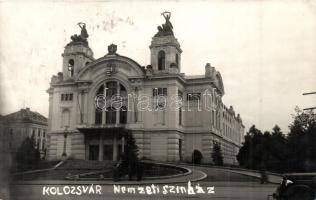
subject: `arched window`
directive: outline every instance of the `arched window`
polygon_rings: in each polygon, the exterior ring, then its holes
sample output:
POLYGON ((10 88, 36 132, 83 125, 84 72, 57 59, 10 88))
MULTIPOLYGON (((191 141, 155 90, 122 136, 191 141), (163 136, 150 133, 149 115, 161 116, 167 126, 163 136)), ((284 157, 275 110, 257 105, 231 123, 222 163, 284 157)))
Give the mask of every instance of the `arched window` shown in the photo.
POLYGON ((120 85, 120 96, 125 97, 127 96, 127 92, 125 87, 121 84, 120 85))
POLYGON ((64 109, 62 112, 62 124, 61 122, 62 127, 69 127, 70 123, 70 111, 68 109, 64 109))
POLYGON ((108 107, 106 111, 106 124, 115 124, 116 122, 116 112, 115 108, 111 107, 108 107))
POLYGON ((182 108, 180 106, 179 111, 179 125, 182 125, 182 108))
POLYGON ((160 52, 159 50, 158 57, 158 70, 165 70, 165 52, 161 50, 160 52))
POLYGON ((95 124, 102 124, 102 110, 100 109, 96 109, 95 112, 95 124))
POLYGON ((99 95, 104 94, 104 85, 102 84, 98 89, 96 95, 99 95))
POLYGON ((120 124, 126 124, 127 122, 127 108, 124 106, 122 106, 120 110, 120 124))
POLYGON ((74 71, 74 60, 72 59, 71 58, 68 62, 68 73, 69 77, 73 77, 74 71))
POLYGON ((106 91, 106 96, 111 98, 112 96, 117 94, 117 82, 113 81, 109 81, 111 82, 107 82, 106 85, 107 90, 106 91))
POLYGON ((179 57, 177 53, 175 59, 176 59, 175 62, 176 62, 176 66, 179 67, 179 57))

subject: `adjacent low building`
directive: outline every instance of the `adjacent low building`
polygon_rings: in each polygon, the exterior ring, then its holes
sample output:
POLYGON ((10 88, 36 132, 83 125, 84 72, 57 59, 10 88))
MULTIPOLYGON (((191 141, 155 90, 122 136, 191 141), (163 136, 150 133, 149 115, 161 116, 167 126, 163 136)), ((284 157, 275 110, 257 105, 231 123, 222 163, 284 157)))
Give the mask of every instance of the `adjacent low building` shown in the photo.
POLYGON ((49 95, 49 106, 48 159, 53 160, 65 157, 87 160, 118 160, 124 149, 125 138, 123 133, 127 130, 133 134, 139 149, 139 157, 153 160, 174 162, 183 161, 191 161, 193 150, 199 150, 203 156, 202 162, 207 163, 212 162, 211 155, 214 143, 221 144, 225 164, 236 164, 236 155, 241 145, 244 132, 244 128, 240 115, 235 113, 233 107, 227 108, 223 103, 224 87, 221 75, 216 69, 209 64, 205 64, 205 74, 198 76, 187 76, 181 72, 181 56, 182 50, 178 41, 174 35, 169 13, 164 12, 166 23, 158 27, 158 31, 153 38, 149 47, 151 62, 145 67, 129 57, 120 55, 115 44, 109 45, 107 54, 96 60, 88 43, 88 34, 84 23, 79 23, 81 34, 72 36, 70 42, 64 48, 62 71, 52 77, 49 89, 47 91, 49 95))
POLYGON ((36 148, 38 148, 41 154, 41 157, 44 158, 46 153, 47 123, 48 125, 47 118, 42 115, 38 112, 32 111, 28 108, 25 108, 13 113, 0 117, 0 152, 4 154, 11 154, 11 159, 14 159, 17 152, 22 143, 26 137, 34 137, 36 144, 36 148))

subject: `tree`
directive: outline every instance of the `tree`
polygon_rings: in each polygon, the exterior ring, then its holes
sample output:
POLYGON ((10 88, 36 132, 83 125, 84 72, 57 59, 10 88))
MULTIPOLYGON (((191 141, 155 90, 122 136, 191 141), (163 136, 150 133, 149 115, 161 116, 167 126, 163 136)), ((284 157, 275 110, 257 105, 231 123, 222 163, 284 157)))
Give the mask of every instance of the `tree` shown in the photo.
POLYGON ((315 143, 316 139, 316 115, 312 110, 308 111, 303 111, 296 106, 295 112, 297 112, 293 115, 294 121, 289 125, 290 131, 288 137, 288 147, 289 157, 287 165, 289 166, 289 171, 298 172, 308 172, 316 170, 316 147, 315 143))
POLYGON ((222 166, 223 166, 223 158, 220 144, 216 142, 215 141, 213 148, 212 159, 215 165, 222 166))
POLYGON ((241 147, 237 156, 237 159, 240 165, 243 167, 251 169, 259 169, 262 167, 263 163, 263 156, 262 156, 264 152, 263 136, 262 132, 253 125, 254 126, 251 126, 245 137, 245 140, 242 147, 241 147))
POLYGON ((22 143, 17 152, 16 158, 18 170, 24 170, 36 168, 40 160, 40 153, 36 147, 35 148, 36 145, 34 136, 33 134, 31 138, 27 137, 22 143))
POLYGON ((133 175, 136 175, 137 173, 137 179, 140 180, 142 176, 143 171, 141 162, 139 161, 138 154, 138 147, 132 133, 133 132, 127 131, 126 136, 126 141, 124 149, 126 149, 125 150, 122 156, 122 164, 120 169, 122 174, 128 174, 130 180, 132 179, 133 175))

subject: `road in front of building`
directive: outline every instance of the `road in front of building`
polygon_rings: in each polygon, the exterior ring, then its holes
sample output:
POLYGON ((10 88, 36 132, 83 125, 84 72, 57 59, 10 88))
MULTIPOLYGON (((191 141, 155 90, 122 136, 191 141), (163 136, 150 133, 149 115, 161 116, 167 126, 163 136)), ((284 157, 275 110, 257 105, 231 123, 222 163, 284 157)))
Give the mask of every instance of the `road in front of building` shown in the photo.
MULTIPOLYGON (((62 194, 66 185, 11 185, 11 199, 14 200, 37 200, 41 199, 50 200, 60 199, 61 200, 68 199, 83 200, 92 199, 99 200, 103 199, 110 200, 143 200, 147 199, 154 200, 168 199, 172 200, 189 199, 196 199, 200 200, 213 199, 217 200, 229 199, 252 200, 266 200, 268 195, 273 193, 278 185, 272 184, 260 184, 258 179, 251 177, 234 173, 224 169, 204 168, 199 167, 198 169, 204 171, 208 176, 205 180, 192 183, 189 187, 188 182, 179 184, 169 183, 171 184, 165 183, 153 186, 149 184, 144 185, 120 185, 119 189, 116 184, 116 188, 112 185, 102 185, 98 189, 95 184, 93 187, 94 193, 99 189, 98 194, 64 195, 51 195, 57 190, 55 189, 50 190, 46 188, 58 188, 62 194), (43 192, 44 186, 47 190, 43 196, 43 192), (189 188, 191 189, 191 194, 188 194, 189 188), (123 187, 125 186, 125 193, 123 193, 123 187), (156 190, 159 186, 159 192, 156 190), (135 193, 132 192, 135 187, 135 193), (132 193, 126 193, 129 191, 132 193)), ((86 185, 87 190, 89 193, 91 185, 86 185)), ((69 192, 69 188, 66 188, 65 192, 69 192)), ((68 185, 76 187, 79 185, 68 185)))

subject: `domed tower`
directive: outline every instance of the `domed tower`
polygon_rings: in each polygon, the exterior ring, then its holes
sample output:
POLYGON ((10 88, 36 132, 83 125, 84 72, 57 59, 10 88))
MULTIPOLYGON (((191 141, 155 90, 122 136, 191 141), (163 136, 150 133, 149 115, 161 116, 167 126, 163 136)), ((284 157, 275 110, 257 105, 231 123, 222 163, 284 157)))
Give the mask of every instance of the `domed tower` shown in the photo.
POLYGON ((178 41, 174 36, 173 27, 170 21, 171 13, 169 12, 163 12, 162 14, 166 21, 162 26, 158 26, 158 32, 154 36, 151 43, 150 47, 151 53, 151 63, 154 73, 160 72, 171 73, 179 73, 181 70, 181 55, 182 51, 180 45, 178 41))
POLYGON ((87 38, 89 36, 87 32, 85 23, 80 22, 78 25, 81 29, 81 31, 80 35, 74 34, 76 35, 70 36, 72 41, 65 46, 64 53, 62 54, 63 58, 63 75, 64 79, 71 79, 75 78, 79 71, 88 64, 94 60, 93 55, 93 53, 88 44, 87 38))

